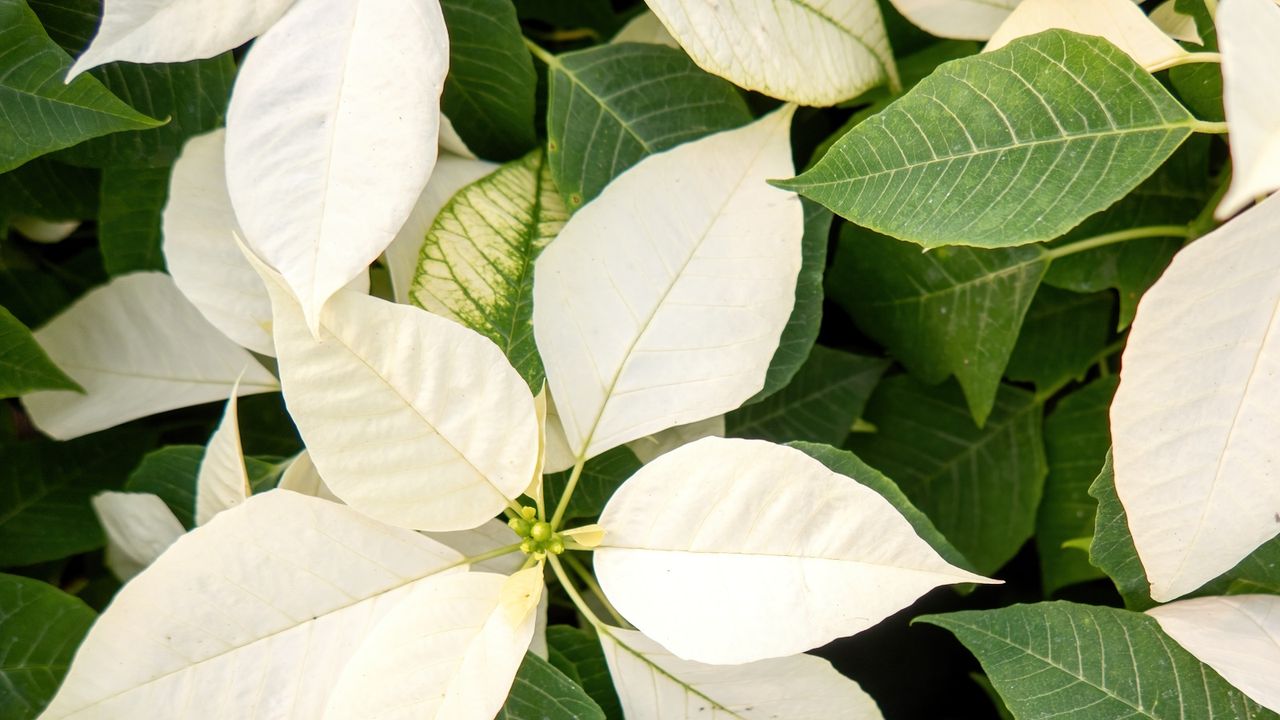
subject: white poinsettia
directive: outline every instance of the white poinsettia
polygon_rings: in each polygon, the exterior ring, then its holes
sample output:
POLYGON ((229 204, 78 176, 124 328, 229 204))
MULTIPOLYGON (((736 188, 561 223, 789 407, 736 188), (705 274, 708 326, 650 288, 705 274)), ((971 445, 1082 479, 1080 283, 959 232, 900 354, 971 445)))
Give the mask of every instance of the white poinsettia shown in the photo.
POLYGON ((566 432, 558 450, 571 458, 572 472, 553 507, 543 495, 547 397, 534 393, 492 340, 448 318, 344 289, 325 304, 313 327, 292 285, 244 244, 240 247, 270 292, 272 333, 285 399, 308 448, 284 473, 278 489, 248 497, 231 405, 201 467, 196 513, 201 522, 130 582, 90 632, 46 718, 155 716, 183 706, 186 717, 383 717, 492 718, 501 708, 526 651, 538 651, 539 606, 548 567, 598 632, 628 717, 698 717, 699 708, 715 708, 745 718, 880 717, 873 701, 823 661, 796 654, 871 626, 941 584, 990 581, 946 562, 887 499, 796 449, 766 442, 705 437, 665 453, 628 479, 607 503, 598 524, 568 527, 565 512, 589 457, 646 435, 711 422, 761 388, 795 295, 803 221, 797 200, 766 182, 791 173, 788 107, 753 123, 642 160, 573 217, 537 260, 532 291, 538 345, 566 432), (582 575, 625 629, 599 621, 577 592, 568 570, 582 575), (598 587, 584 564, 563 554, 594 551, 598 587), (633 689, 660 680, 656 698, 633 689))

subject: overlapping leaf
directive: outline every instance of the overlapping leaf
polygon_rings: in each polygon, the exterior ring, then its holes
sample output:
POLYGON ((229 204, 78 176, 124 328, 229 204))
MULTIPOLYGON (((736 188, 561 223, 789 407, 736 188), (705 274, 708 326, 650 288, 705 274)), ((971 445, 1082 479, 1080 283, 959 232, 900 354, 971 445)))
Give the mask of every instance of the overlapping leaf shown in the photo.
POLYGON ((53 363, 28 329, 4 307, 0 305, 0 398, 19 396, 37 390, 58 390, 81 391, 80 386, 53 363))

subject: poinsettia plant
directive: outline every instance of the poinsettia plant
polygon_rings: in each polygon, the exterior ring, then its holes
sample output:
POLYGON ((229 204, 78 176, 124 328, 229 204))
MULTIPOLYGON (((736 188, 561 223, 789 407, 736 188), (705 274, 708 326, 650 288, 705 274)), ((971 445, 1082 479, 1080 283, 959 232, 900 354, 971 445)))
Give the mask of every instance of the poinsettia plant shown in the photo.
POLYGON ((1279 6, 1272 0, 1115 0, 555 3, 535 0, 181 0, 0 0, 0 190, 0 389, 15 400, 0 430, 0 637, 1 711, 16 718, 867 718, 1005 713, 1014 717, 1274 717, 1280 704, 1280 248, 1280 163, 1279 6), (947 693, 901 692, 915 666, 950 678, 947 693), (904 620, 948 629, 981 663, 977 684, 941 634, 904 620), (894 653, 927 636, 929 656, 894 653))

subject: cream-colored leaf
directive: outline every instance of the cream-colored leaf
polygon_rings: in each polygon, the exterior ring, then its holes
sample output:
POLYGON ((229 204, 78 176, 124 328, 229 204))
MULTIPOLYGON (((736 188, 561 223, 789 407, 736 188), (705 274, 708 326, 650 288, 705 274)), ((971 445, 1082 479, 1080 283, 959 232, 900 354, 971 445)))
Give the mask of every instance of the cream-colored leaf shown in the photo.
POLYGON ((679 659, 640 632, 601 627, 599 637, 623 710, 629 720, 768 720, 781 717, 790 720, 879 720, 882 716, 874 700, 853 681, 841 675, 825 660, 803 654, 730 666, 703 664, 679 659))
MULTIPOLYGON (((424 533, 429 537, 457 551, 465 557, 475 557, 502 547, 518 544, 521 539, 502 520, 493 519, 472 529, 456 531, 424 533)), ((510 575, 520 570, 527 556, 518 551, 476 563, 471 567, 475 570, 506 575, 510 575)))
POLYGON ((642 463, 646 463, 676 448, 706 437, 724 437, 726 431, 724 415, 718 415, 707 419, 667 429, 646 437, 629 442, 627 446, 642 463))
POLYGON ((441 209, 459 190, 496 170, 500 166, 487 161, 464 157, 449 153, 442 153, 439 157, 434 170, 427 185, 414 207, 408 219, 385 252, 384 258, 388 268, 395 296, 397 302, 408 303, 414 276, 427 232, 441 209))
POLYGON ((443 575, 419 584, 376 627, 349 662, 333 690, 324 720, 491 720, 502 707, 531 640, 535 622, 532 611, 541 595, 541 569, 536 567, 512 577, 483 572, 443 575))
POLYGON ((241 372, 240 396, 278 390, 276 379, 249 354, 213 327, 183 296, 168 274, 148 272, 121 276, 89 292, 34 334, 53 362, 84 388, 85 394, 67 391, 37 392, 22 399, 34 423, 49 436, 66 440, 156 413, 225 399, 241 372))
POLYGON ((566 539, 570 539, 582 546, 588 548, 594 548, 599 546, 603 541, 605 534, 603 527, 597 524, 590 524, 569 529, 561 532, 562 536, 566 539))
POLYGON ((204 525, 216 514, 241 503, 250 496, 251 491, 240 438, 236 397, 234 389, 219 425, 211 437, 200 464, 197 475, 195 506, 195 520, 198 525, 204 525))
POLYGON ((665 45, 678 48, 679 44, 671 35, 655 14, 651 11, 646 11, 637 15, 625 24, 614 36, 609 42, 616 43, 632 42, 665 45))
POLYGON ((896 9, 912 23, 938 37, 974 40, 987 40, 995 32, 1022 0, 891 0, 896 9))
POLYGON ((1276 228, 1280 226, 1280 197, 1274 197, 1178 252, 1167 271, 1141 299, 1123 357, 1120 384, 1110 411, 1116 491, 1127 513, 1130 532, 1157 602, 1169 601, 1192 591, 1227 570, 1280 530, 1275 518, 1280 511, 1280 389, 1280 246, 1276 242, 1276 228))
MULTIPOLYGON (((381 524, 345 506, 277 489, 255 496, 179 539, 153 565, 123 588, 92 628, 43 719, 161 718, 263 720, 270 718, 305 720, 320 718, 343 668, 380 620, 434 575, 460 567, 457 553, 415 532, 381 524)), ((388 685, 369 701, 386 701, 397 689, 388 685)))
POLYGON ((1102 37, 1111 42, 1147 69, 1156 68, 1188 53, 1153 23, 1143 11, 1130 0, 1023 0, 992 36, 983 51, 989 52, 1002 47, 1015 39, 1056 28, 1102 37))
POLYGON ((550 474, 560 472, 572 468, 576 461, 574 449, 570 448, 554 399, 549 388, 545 389, 547 403, 543 427, 543 438, 544 454, 543 473, 550 474))
POLYGON ((534 499, 537 507, 542 507, 544 496, 543 474, 546 463, 547 445, 549 392, 544 381, 541 390, 534 397, 536 419, 540 430, 539 437, 538 456, 533 475, 528 486, 523 494, 534 499))
POLYGON ((1224 0, 1215 19, 1222 56, 1223 92, 1224 107, 1230 130, 1230 145, 1233 167, 1231 186, 1214 214, 1220 219, 1226 219, 1257 198, 1280 189, 1280 107, 1275 100, 1280 94, 1280 74, 1276 70, 1280 65, 1280 6, 1271 0, 1224 0))
POLYGON ((107 491, 94 496, 91 501, 96 515, 105 532, 107 541, 106 564, 122 582, 127 581, 149 566, 175 541, 184 534, 185 529, 162 499, 152 494, 107 491))
POLYGON ((946 563, 883 496, 792 448, 755 440, 706 438, 663 455, 637 472, 612 496, 599 521, 607 534, 595 553, 595 570, 606 595, 628 621, 680 658, 712 664, 735 664, 798 653, 867 629, 941 584, 991 581, 946 563))
POLYGON ((1280 595, 1235 595, 1184 600, 1150 609, 1147 613, 1155 618, 1163 630, 1185 649, 1253 700, 1273 711, 1280 712, 1280 595))
POLYGON ((266 288, 235 244, 234 235, 238 227, 227 190, 224 154, 225 131, 220 129, 188 140, 171 172, 168 199, 162 217, 163 250, 167 267, 177 286, 208 321, 238 344, 260 354, 274 356, 274 347, 271 338, 271 307, 266 288))
POLYGON ((78 220, 61 222, 44 220, 36 217, 28 216, 15 216, 8 219, 10 226, 28 239, 35 242, 51 244, 60 242, 70 236, 82 223, 78 220))
POLYGON ((295 0, 219 0, 215 2, 200 0, 106 0, 97 32, 90 45, 73 65, 67 77, 67 82, 88 69, 119 60, 137 63, 166 63, 208 58, 234 49, 267 30, 295 0))
POLYGON ((420 309, 342 290, 325 307, 318 340, 306 326, 299 303, 269 269, 262 267, 273 300, 275 338, 284 393, 291 415, 326 486, 347 504, 384 522, 422 530, 460 530, 476 527, 495 516, 527 487, 538 459, 539 431, 533 399, 528 387, 491 341, 454 322, 420 309))
POLYGON ((534 331, 560 420, 573 455, 590 457, 639 437, 727 412, 755 394, 761 387, 793 305, 804 219, 798 197, 767 185, 767 179, 793 175, 789 131, 793 106, 788 106, 745 127, 716 134, 646 158, 612 181, 598 197, 579 210, 536 262, 534 290, 534 331))
POLYGON ((280 489, 288 490, 302 494, 327 500, 333 502, 342 503, 342 500, 332 493, 319 474, 311 460, 308 451, 302 450, 285 469, 281 475, 278 485, 280 489))
POLYGON ((667 30, 699 66, 742 87, 798 104, 827 106, 855 96, 887 80, 897 83, 896 69, 880 10, 874 0, 645 0, 667 30))
POLYGON ((1154 8, 1149 15, 1151 21, 1174 40, 1200 45, 1204 44, 1203 40, 1199 33, 1195 18, 1191 15, 1180 13, 1176 8, 1177 0, 1166 0, 1154 8))
POLYGON ((241 68, 228 112, 226 146, 228 191, 248 244, 282 275, 301 303, 311 331, 317 332, 325 300, 356 277, 384 251, 404 225, 427 183, 436 161, 440 95, 448 65, 448 38, 438 0, 297 0, 274 27, 256 41, 241 68))

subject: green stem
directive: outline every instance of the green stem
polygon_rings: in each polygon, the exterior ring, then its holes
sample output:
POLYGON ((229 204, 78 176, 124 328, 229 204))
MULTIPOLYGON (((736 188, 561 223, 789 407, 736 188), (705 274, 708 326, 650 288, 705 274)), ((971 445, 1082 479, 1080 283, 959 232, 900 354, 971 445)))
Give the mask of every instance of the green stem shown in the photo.
POLYGON ((472 565, 519 551, 520 549, 520 542, 495 549, 479 555, 464 558, 452 567, 463 565, 472 565))
POLYGON ((1229 131, 1228 122, 1217 122, 1198 120, 1194 120, 1190 126, 1193 132, 1209 134, 1227 134, 1229 131))
POLYGON ((1173 237, 1186 238, 1189 233, 1189 227, 1182 225, 1162 225, 1136 228, 1104 234, 1058 247, 1048 251, 1045 256, 1050 261, 1108 245, 1136 239, 1159 237, 1173 237))
POLYGON ((578 457, 550 522, 553 531, 558 531, 584 467, 586 459, 584 454, 578 457))
POLYGON ((565 555, 560 557, 578 576, 620 627, 627 628, 631 627, 609 601, 597 581, 582 563, 572 556, 565 555))
POLYGON ((548 560, 552 568, 553 572, 581 615, 599 631, 606 626, 593 612, 570 581, 561 564, 558 556, 548 555, 548 560))
POLYGON ((1183 65, 1201 63, 1221 63, 1222 59, 1220 53, 1214 52, 1199 52, 1186 54, 1166 60, 1154 66, 1147 68, 1149 72, 1153 73, 1183 65))
POLYGON ((548 66, 557 67, 560 65, 559 60, 551 53, 525 36, 523 39, 526 46, 532 54, 548 66))
POLYGON ((1190 222, 1188 240, 1193 241, 1213 231, 1219 224, 1215 217, 1215 212, 1222 199, 1228 191, 1232 174, 1230 158, 1227 158, 1227 163, 1215 180, 1217 187, 1212 195, 1195 219, 1190 222))

